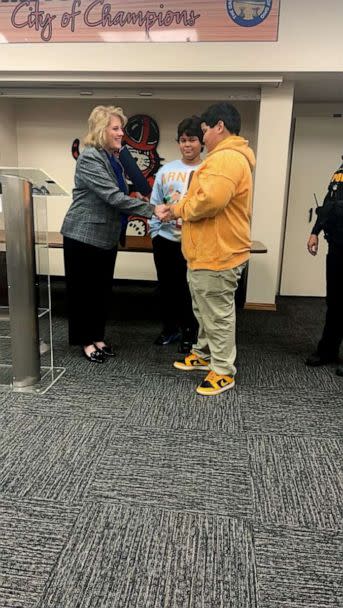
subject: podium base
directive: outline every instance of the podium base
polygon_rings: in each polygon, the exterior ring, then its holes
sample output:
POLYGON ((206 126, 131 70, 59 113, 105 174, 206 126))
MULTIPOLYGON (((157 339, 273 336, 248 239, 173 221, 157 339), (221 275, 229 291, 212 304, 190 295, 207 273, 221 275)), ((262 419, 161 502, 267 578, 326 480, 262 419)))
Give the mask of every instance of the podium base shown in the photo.
POLYGON ((39 382, 34 385, 19 388, 13 386, 12 377, 12 366, 7 364, 0 364, 0 393, 15 392, 30 394, 38 394, 43 395, 60 379, 65 372, 65 367, 49 367, 41 366, 41 372, 42 376, 39 382))

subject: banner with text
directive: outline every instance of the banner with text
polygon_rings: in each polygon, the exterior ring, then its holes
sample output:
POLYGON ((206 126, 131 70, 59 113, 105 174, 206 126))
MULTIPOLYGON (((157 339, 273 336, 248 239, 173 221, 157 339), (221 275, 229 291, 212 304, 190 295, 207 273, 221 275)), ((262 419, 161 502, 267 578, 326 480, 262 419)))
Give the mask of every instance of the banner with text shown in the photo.
POLYGON ((144 1, 128 0, 124 1, 110 0, 0 0, 0 43, 65 42, 178 42, 277 41, 279 13, 279 0, 170 0, 144 1))

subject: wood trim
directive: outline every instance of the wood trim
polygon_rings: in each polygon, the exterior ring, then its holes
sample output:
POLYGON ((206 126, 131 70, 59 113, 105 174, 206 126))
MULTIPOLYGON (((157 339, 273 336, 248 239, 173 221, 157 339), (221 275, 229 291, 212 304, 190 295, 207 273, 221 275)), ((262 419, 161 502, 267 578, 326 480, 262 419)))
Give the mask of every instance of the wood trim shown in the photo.
MULTIPOLYGON (((118 251, 145 252, 152 253, 152 245, 150 236, 146 235, 147 236, 126 236, 126 243, 125 247, 118 245, 118 251)), ((48 241, 49 247, 54 249, 63 247, 63 238, 61 234, 57 232, 48 232, 48 241)))
POLYGON ((268 303, 257 303, 251 302, 253 303, 246 302, 244 306, 245 311, 246 310, 257 310, 276 311, 277 309, 276 304, 268 303))
MULTIPOLYGON (((143 252, 152 253, 152 243, 149 234, 144 236, 126 236, 126 243, 125 248, 119 245, 118 250, 120 251, 143 252)), ((56 249, 63 247, 63 237, 59 232, 53 231, 49 231, 47 234, 49 248, 56 249)), ((251 251, 252 254, 262 254, 267 253, 267 249, 265 245, 259 241, 253 241, 251 251)), ((0 243, 5 242, 5 231, 0 229, 0 243)), ((44 244, 45 234, 44 232, 42 238, 44 244)))
MULTIPOLYGON (((126 245, 127 246, 123 247, 119 245, 118 249, 121 251, 151 252, 152 252, 152 244, 151 239, 149 235, 144 236, 126 236, 126 245)), ((49 248, 59 248, 63 246, 63 238, 61 234, 57 232, 48 232, 49 248)), ((265 245, 259 241, 253 241, 251 251, 252 254, 262 254, 267 253, 267 249, 265 245)))
POLYGON ((260 254, 261 253, 266 253, 268 252, 267 248, 262 242, 253 240, 255 241, 252 241, 251 251, 252 255, 254 253, 260 254))

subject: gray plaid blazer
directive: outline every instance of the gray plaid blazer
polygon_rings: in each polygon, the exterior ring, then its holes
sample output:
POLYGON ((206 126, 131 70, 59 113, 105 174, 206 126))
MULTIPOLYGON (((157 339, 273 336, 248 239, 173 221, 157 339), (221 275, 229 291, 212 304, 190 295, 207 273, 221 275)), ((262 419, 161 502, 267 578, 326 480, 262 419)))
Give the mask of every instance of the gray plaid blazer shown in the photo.
POLYGON ((86 147, 77 160, 75 175, 75 186, 72 193, 73 197, 72 203, 63 221, 61 232, 64 236, 104 249, 110 249, 118 244, 120 233, 120 213, 131 215, 137 215, 150 218, 152 216, 154 207, 148 203, 128 196, 119 190, 117 180, 111 165, 104 150, 99 150, 93 147, 86 147))

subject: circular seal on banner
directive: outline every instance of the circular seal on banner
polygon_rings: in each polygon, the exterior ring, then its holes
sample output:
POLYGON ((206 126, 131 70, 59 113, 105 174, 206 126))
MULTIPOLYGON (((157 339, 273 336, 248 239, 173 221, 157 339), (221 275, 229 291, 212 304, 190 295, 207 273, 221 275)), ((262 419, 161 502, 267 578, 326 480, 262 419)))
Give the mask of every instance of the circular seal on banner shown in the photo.
POLYGON ((269 14, 272 7, 272 0, 226 0, 227 11, 232 20, 238 25, 245 27, 251 27, 256 26, 263 22, 269 14))

